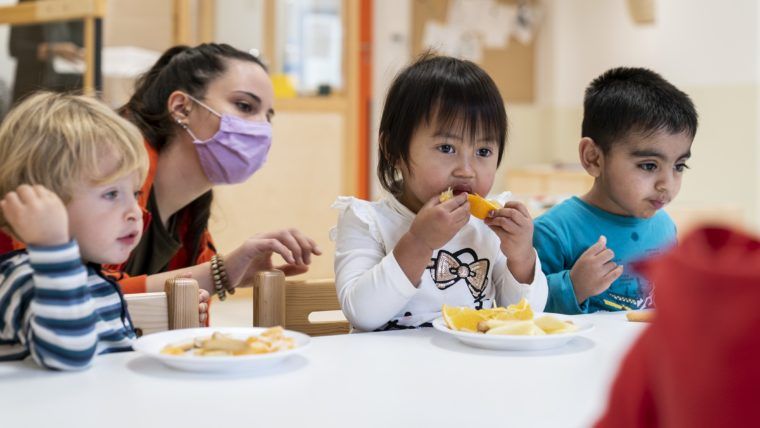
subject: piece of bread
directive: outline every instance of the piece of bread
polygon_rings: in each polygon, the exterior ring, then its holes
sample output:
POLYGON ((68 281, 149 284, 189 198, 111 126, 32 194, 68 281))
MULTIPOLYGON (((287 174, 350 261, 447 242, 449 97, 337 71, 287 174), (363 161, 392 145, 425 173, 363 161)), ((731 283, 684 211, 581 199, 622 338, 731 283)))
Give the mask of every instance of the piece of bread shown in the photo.
POLYGON ((655 311, 653 310, 640 310, 636 311, 627 312, 626 316, 627 320, 633 322, 650 322, 654 319, 655 311))

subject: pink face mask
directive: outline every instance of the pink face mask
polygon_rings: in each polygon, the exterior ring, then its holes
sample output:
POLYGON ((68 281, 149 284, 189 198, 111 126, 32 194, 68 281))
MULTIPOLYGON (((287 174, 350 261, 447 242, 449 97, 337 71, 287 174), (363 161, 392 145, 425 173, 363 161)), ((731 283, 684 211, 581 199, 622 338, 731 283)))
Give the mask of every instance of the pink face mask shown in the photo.
POLYGON ((270 123, 248 121, 232 115, 220 114, 194 97, 187 95, 194 101, 221 119, 219 130, 209 139, 205 141, 200 141, 186 125, 180 124, 191 136, 200 160, 201 166, 208 179, 215 184, 232 184, 244 182, 258 170, 265 162, 272 142, 272 128, 270 123))

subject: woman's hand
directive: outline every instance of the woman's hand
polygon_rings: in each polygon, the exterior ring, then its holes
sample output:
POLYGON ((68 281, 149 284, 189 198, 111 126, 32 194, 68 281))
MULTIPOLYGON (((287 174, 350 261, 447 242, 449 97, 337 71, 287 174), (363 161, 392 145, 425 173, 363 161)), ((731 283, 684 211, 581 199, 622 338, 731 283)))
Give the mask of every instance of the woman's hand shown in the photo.
POLYGON ((210 296, 209 292, 204 289, 200 288, 199 291, 199 322, 200 326, 206 326, 208 321, 208 315, 209 303, 210 296))
POLYGON ((14 191, 8 192, 0 202, 0 208, 14 235, 21 241, 28 245, 43 246, 52 246, 64 244, 70 240, 68 226, 68 214, 65 206, 57 195, 43 186, 39 185, 30 186, 25 184, 20 186, 14 191))
POLYGON ((45 61, 53 57, 58 56, 72 62, 75 62, 84 60, 85 49, 71 42, 54 42, 50 43, 42 43, 38 45, 37 54, 39 61, 45 61))
POLYGON ((315 242, 296 229, 286 229, 281 231, 259 234, 254 236, 245 241, 242 245, 225 257, 225 265, 230 282, 235 287, 242 285, 250 285, 253 278, 257 272, 274 269, 272 258, 273 254, 278 254, 285 260, 286 264, 275 267, 283 272, 287 276, 300 274, 306 272, 311 261, 312 255, 321 255, 322 253, 315 242))

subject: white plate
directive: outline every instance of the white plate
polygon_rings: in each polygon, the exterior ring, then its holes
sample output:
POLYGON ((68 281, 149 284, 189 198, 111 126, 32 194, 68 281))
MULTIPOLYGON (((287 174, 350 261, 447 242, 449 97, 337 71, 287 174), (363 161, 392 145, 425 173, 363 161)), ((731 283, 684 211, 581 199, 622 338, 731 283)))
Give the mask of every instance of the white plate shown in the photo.
POLYGON ((238 339, 245 339, 251 336, 256 336, 268 329, 252 327, 243 328, 221 327, 202 328, 173 330, 146 335, 137 339, 133 345, 134 350, 157 360, 170 367, 186 371, 205 372, 215 372, 246 371, 259 369, 280 362, 285 358, 302 352, 310 343, 310 337, 305 334, 285 329, 285 336, 293 338, 297 344, 294 349, 264 354, 236 356, 225 356, 205 357, 190 355, 182 355, 178 356, 159 353, 166 345, 180 343, 198 337, 210 336, 214 332, 220 332, 238 339))
MULTIPOLYGON (((550 349, 562 346, 566 344, 576 336, 586 333, 593 329, 593 324, 575 319, 572 319, 573 323, 579 327, 577 331, 550 335, 535 336, 519 335, 489 335, 481 333, 474 333, 452 330, 447 326, 443 318, 438 318, 433 321, 433 327, 437 330, 453 336, 465 344, 476 347, 488 349, 505 350, 530 351, 550 349)), ((570 319, 552 313, 551 315, 563 320, 570 319)), ((534 317, 539 317, 544 314, 537 313, 534 317)))

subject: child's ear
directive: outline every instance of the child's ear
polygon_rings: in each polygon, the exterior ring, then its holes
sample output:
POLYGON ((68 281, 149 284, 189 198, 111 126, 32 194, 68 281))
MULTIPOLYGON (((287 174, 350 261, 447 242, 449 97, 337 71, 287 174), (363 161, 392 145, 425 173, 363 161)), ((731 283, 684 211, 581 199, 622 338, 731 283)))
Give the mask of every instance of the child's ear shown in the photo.
POLYGON ((186 121, 192 107, 192 103, 189 97, 183 91, 174 91, 169 95, 167 102, 167 107, 174 120, 183 122, 186 121))
POLYGON ((584 136, 580 141, 579 146, 579 155, 580 161, 583 167, 589 174, 595 178, 598 178, 601 173, 603 158, 603 154, 601 148, 595 143, 593 139, 584 136))
POLYGON ((394 166, 397 171, 403 176, 406 177, 412 175, 409 171, 409 166, 408 168, 407 162, 402 159, 398 159, 394 166))

